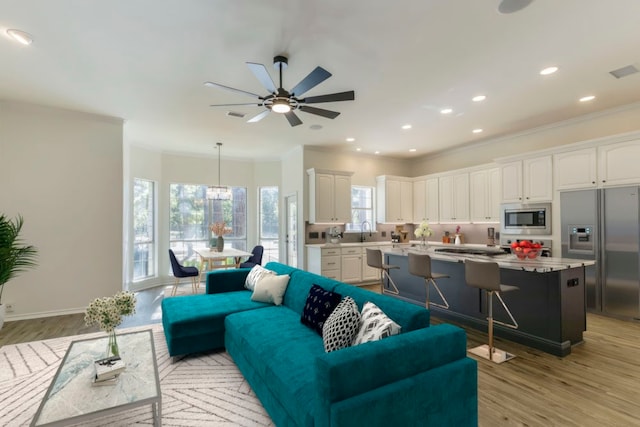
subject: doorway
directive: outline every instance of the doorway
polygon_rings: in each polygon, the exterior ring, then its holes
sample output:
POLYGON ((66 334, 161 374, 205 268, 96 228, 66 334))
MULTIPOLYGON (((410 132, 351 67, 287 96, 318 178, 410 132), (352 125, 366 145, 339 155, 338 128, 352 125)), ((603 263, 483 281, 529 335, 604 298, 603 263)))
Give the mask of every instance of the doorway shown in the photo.
POLYGON ((297 267, 298 252, 297 221, 297 194, 293 194, 285 197, 286 215, 286 235, 285 256, 286 264, 292 267, 297 267))

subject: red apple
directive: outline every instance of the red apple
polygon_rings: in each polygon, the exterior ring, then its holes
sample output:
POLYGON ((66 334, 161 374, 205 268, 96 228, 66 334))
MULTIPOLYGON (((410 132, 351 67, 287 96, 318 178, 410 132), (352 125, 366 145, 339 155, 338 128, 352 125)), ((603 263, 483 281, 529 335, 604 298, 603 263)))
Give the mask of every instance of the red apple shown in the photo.
POLYGON ((514 249, 518 247, 519 247, 519 243, 517 241, 513 241, 515 242, 512 242, 510 246, 511 246, 512 249, 514 249))

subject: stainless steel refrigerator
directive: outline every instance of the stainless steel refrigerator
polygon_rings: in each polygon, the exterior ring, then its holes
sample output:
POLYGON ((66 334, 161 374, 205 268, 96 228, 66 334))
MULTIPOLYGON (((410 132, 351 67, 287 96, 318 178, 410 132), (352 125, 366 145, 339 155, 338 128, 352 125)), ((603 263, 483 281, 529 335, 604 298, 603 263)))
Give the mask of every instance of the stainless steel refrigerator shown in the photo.
POLYGON ((563 257, 595 260, 597 265, 586 268, 586 302, 588 310, 625 318, 640 318, 640 199, 638 186, 590 190, 568 191, 560 193, 561 207, 561 240, 563 257))

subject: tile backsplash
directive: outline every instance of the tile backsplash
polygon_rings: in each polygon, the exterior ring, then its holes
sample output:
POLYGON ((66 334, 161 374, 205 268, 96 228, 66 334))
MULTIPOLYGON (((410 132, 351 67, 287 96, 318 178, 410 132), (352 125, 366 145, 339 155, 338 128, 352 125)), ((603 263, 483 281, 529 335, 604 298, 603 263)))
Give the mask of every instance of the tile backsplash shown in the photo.
MULTIPOLYGON (((500 224, 460 224, 460 231, 463 236, 463 243, 487 244, 487 232, 488 228, 493 227, 497 233, 500 228, 500 224)), ((331 227, 339 227, 344 233, 344 225, 310 224, 307 222, 305 225, 305 244, 318 244, 327 243, 328 240, 326 234, 331 227)), ((364 236, 366 242, 378 241, 381 242, 391 242, 391 232, 395 232, 396 228, 396 224, 387 224, 377 223, 375 232, 370 233, 365 231, 364 236)), ((434 233, 427 239, 430 241, 442 241, 442 237, 448 230, 452 236, 454 236, 457 224, 429 224, 434 233)), ((361 237, 361 233, 357 232, 348 232, 343 234, 342 243, 353 243, 360 242, 361 237)), ((416 225, 412 224, 406 224, 402 227, 407 233, 408 240, 417 240, 413 233, 416 225)))

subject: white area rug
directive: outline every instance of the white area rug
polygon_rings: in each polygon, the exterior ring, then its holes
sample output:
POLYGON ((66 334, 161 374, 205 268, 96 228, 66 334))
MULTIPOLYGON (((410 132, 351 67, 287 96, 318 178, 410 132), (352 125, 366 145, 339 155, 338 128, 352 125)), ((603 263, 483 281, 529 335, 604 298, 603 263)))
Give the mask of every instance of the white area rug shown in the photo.
MULTIPOLYGON (((177 288, 175 296, 194 295, 191 283, 181 283, 177 288)), ((164 297, 167 298, 172 297, 173 285, 164 287, 164 297)), ((197 289, 197 294, 204 294, 206 290, 206 285, 203 281, 197 289)))
MULTIPOLYGON (((119 333, 137 330, 152 329, 162 390, 162 426, 270 426, 274 425, 239 370, 226 352, 192 355, 172 364, 167 351, 162 325, 123 329, 119 333)), ((0 348, 0 426, 29 426, 69 345, 72 340, 105 336, 101 333, 92 334, 4 346, 0 348)), ((110 416, 101 418, 91 423, 83 423, 82 426, 112 426, 153 425, 151 404, 110 416)))

